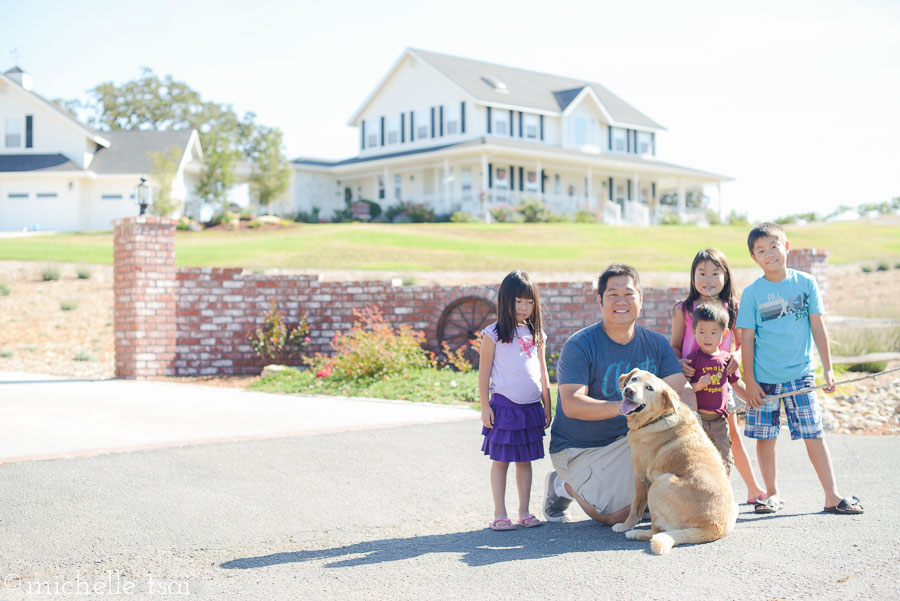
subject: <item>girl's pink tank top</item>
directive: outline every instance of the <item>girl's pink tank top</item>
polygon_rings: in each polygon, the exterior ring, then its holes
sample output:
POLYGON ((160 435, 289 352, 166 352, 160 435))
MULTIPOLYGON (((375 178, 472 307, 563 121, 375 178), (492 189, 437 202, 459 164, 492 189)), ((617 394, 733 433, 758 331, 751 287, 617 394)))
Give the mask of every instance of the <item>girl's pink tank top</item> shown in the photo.
MULTIPOLYGON (((682 350, 682 358, 686 357, 695 350, 699 349, 699 344, 697 343, 693 333, 693 320, 692 313, 696 306, 695 302, 690 312, 684 313, 685 319, 685 329, 683 337, 682 350)), ((719 347, 722 350, 729 353, 732 352, 732 330, 729 328, 719 347)), ((723 306, 728 310, 728 304, 723 301, 723 306)), ((679 302, 679 310, 683 310, 682 304, 679 302)))

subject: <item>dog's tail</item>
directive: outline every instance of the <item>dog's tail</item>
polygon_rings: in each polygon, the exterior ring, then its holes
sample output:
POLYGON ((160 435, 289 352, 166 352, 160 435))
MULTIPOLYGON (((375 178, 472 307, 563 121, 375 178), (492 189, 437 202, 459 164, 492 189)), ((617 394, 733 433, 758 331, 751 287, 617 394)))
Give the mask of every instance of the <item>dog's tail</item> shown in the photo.
POLYGON ((701 543, 716 540, 723 535, 720 529, 716 528, 684 528, 686 529, 675 530, 664 532, 659 532, 653 535, 650 540, 651 544, 651 550, 658 555, 666 554, 674 545, 681 544, 701 543))

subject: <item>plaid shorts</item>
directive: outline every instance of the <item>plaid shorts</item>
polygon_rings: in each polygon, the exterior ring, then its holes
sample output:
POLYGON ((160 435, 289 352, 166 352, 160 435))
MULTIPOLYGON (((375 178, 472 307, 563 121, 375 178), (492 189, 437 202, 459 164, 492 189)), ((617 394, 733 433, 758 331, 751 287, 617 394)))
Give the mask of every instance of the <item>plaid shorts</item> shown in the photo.
MULTIPOLYGON (((761 439, 777 438, 780 427, 781 404, 783 403, 792 440, 822 438, 824 433, 821 416, 816 399, 815 391, 805 393, 789 396, 767 402, 756 408, 747 407, 746 412, 745 435, 750 438, 761 439)), ((815 386, 814 375, 810 373, 800 378, 783 384, 773 384, 759 383, 765 395, 777 395, 815 386)))

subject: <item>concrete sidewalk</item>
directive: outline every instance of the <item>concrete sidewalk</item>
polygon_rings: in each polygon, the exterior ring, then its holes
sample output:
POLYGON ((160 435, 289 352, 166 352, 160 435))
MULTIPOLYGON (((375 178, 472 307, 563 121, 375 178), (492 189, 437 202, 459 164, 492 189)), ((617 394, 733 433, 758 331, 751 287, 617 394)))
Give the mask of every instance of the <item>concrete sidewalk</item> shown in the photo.
POLYGON ((389 427, 393 426, 479 419, 479 414, 466 407, 395 401, 271 394, 208 386, 149 381, 109 380, 82 380, 26 373, 0 372, 0 410, 5 426, 0 442, 0 463, 95 455, 103 453, 237 440, 272 438, 389 427))

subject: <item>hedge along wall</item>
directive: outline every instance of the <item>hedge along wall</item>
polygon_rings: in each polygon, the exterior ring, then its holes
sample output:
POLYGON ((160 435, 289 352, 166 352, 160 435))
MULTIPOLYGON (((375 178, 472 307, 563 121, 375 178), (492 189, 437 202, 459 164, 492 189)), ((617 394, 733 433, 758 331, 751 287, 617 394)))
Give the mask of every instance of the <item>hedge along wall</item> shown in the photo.
MULTIPOLYGON (((496 302, 497 286, 395 286, 386 281, 325 282, 308 275, 263 275, 232 268, 174 268, 174 220, 144 216, 117 221, 115 232, 116 316, 116 368, 118 377, 135 378, 169 375, 179 376, 257 374, 264 363, 253 352, 246 336, 260 324, 273 299, 290 325, 301 311, 306 312, 311 330, 308 352, 329 352, 331 338, 353 325, 353 311, 376 305, 393 325, 405 324, 424 332, 431 349, 439 348, 439 325, 444 314, 460 299, 475 297, 486 307, 496 302)), ((539 285, 550 352, 558 351, 572 333, 599 320, 595 282, 547 282, 539 285)), ((668 336, 673 303, 687 293, 683 288, 645 288, 643 307, 638 324, 668 336)), ((815 273, 824 292, 828 288, 824 278, 827 253, 805 249, 791 252, 792 266, 815 273)))

